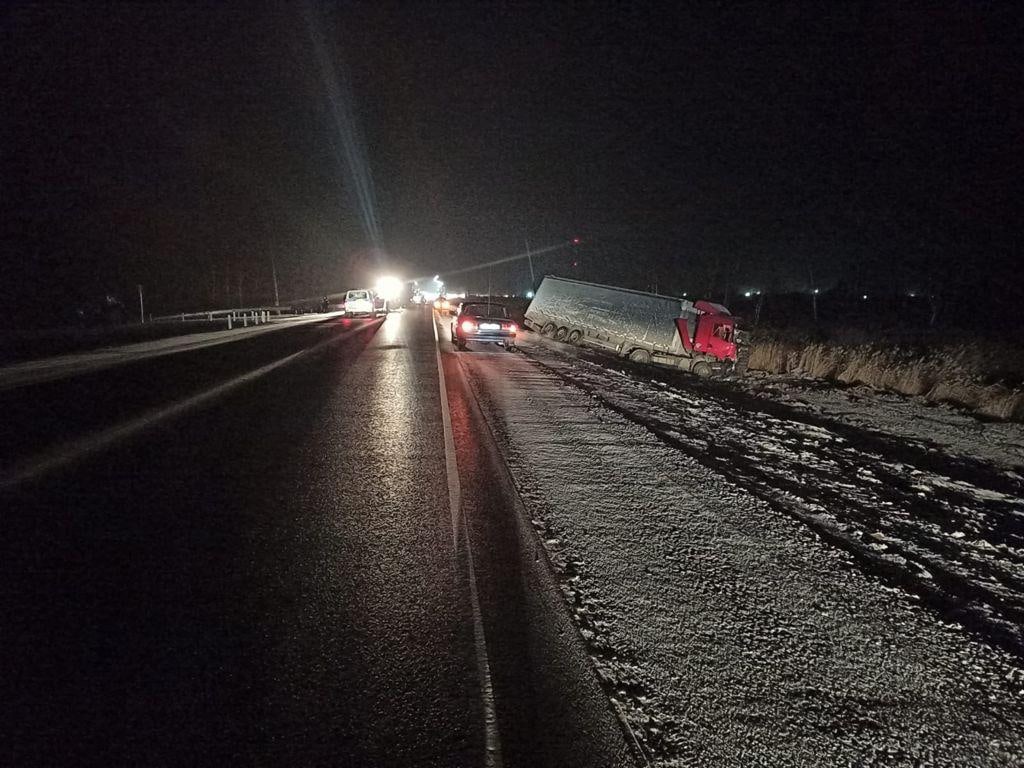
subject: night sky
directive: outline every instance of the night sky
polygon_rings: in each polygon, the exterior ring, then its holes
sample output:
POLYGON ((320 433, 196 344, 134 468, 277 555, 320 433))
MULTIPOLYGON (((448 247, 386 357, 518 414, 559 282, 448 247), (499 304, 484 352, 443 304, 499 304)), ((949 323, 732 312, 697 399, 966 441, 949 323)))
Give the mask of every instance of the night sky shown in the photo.
MULTIPOLYGON (((1024 17, 1018 4, 701 4, 668 10, 626 5, 370 3, 322 4, 7 5, 2 12, 2 209, 0 295, 13 321, 109 292, 129 302, 142 282, 155 312, 228 306, 238 302, 238 281, 247 303, 271 299, 271 260, 276 261, 283 299, 357 287, 385 268, 408 277, 450 271, 521 252, 525 238, 537 247, 581 237, 584 245, 547 256, 537 268, 640 288, 719 295, 746 287, 785 290, 840 283, 869 291, 977 291, 1021 301, 1021 180, 1024 176, 1024 17), (354 120, 359 172, 349 164, 332 93, 354 120), (316 56, 319 36, 328 66, 316 56)), ((530 278, 522 262, 489 271, 495 290, 526 290, 530 278)), ((487 286, 487 269, 449 278, 474 290, 487 286)))

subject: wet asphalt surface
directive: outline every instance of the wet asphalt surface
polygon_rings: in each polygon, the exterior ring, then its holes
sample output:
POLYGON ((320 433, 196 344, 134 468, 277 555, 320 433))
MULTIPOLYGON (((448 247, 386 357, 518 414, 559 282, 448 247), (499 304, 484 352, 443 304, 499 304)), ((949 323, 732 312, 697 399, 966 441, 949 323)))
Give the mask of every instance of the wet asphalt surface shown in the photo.
MULTIPOLYGON (((466 543, 453 546, 433 330, 429 313, 409 311, 378 321, 335 320, 62 381, 0 393, 4 424, 0 476, 36 456, 143 413, 158 414, 166 406, 303 349, 316 350, 218 398, 0 493, 0 765, 485 765, 484 719, 466 572, 466 543)), ((471 543, 478 548, 476 564, 505 765, 623 765, 621 736, 575 647, 555 611, 523 596, 530 583, 519 564, 540 559, 522 554, 507 488, 491 480, 500 472, 452 352, 445 357, 471 543), (540 637, 550 631, 556 652, 540 637)))

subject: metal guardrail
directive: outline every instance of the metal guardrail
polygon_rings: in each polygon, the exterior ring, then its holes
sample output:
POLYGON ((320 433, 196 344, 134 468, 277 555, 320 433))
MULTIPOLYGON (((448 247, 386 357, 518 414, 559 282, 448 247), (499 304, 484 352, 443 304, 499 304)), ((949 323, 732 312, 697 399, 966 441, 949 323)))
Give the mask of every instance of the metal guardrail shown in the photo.
POLYGON ((254 307, 211 310, 187 313, 181 313, 150 318, 147 322, 158 323, 200 321, 212 322, 216 320, 224 321, 228 330, 239 326, 260 325, 269 322, 272 315, 279 316, 284 313, 290 314, 292 310, 291 306, 285 307, 254 307))
POLYGON ((269 322, 269 317, 322 311, 319 308, 325 300, 329 305, 336 304, 346 298, 346 291, 302 299, 292 299, 288 304, 277 306, 257 306, 179 313, 147 318, 146 323, 193 322, 221 320, 225 321, 227 330, 236 327, 269 322))

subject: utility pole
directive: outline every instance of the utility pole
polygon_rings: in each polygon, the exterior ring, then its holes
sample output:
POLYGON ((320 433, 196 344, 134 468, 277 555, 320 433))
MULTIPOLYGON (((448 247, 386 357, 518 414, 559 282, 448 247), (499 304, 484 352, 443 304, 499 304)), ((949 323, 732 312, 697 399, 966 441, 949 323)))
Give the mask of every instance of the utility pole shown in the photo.
POLYGON ((816 325, 818 322, 818 305, 817 301, 818 297, 818 289, 814 279, 813 268, 809 260, 807 264, 810 281, 812 304, 813 320, 816 325))
POLYGON ((530 289, 532 292, 535 288, 536 284, 532 259, 529 242, 526 238, 525 243, 526 253, 528 261, 530 271, 531 281, 530 289))
POLYGON ((239 308, 243 308, 242 287, 242 277, 241 272, 239 272, 238 279, 238 294, 239 308))
POLYGON ((274 293, 275 307, 280 307, 278 288, 278 284, 276 270, 276 263, 274 258, 272 254, 271 258, 272 264, 272 273, 273 277, 274 293))
POLYGON ((140 315, 140 324, 145 322, 144 308, 143 299, 143 288, 141 284, 137 285, 139 299, 140 315))

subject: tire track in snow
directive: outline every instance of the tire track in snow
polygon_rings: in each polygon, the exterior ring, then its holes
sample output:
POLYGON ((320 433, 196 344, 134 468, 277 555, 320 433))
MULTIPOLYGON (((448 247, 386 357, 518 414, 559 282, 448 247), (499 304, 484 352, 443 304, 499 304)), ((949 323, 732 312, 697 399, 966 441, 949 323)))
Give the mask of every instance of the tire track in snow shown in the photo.
POLYGON ((953 479, 934 470, 943 464, 932 455, 924 469, 901 461, 886 461, 874 439, 864 449, 847 434, 836 434, 822 425, 790 421, 769 413, 741 409, 727 400, 718 401, 699 390, 671 391, 545 345, 525 352, 538 365, 583 390, 611 410, 652 432, 664 443, 699 461, 810 528, 825 540, 851 554, 864 569, 917 596, 947 620, 957 622, 981 638, 1024 658, 1024 502, 1010 494, 1005 474, 997 489, 976 487, 964 478, 961 466, 953 479))

